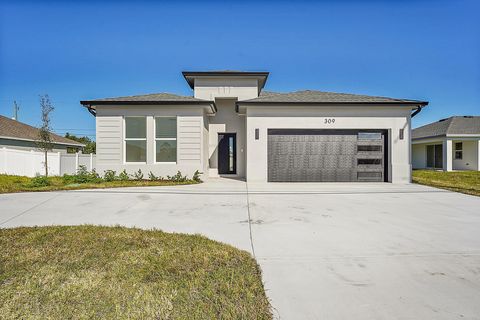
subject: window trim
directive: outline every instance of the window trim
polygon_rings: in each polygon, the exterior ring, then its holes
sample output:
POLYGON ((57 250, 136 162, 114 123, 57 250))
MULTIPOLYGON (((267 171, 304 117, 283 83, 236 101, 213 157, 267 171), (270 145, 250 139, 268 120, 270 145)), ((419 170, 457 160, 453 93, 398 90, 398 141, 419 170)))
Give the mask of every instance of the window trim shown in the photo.
POLYGON ((153 150, 154 148, 154 164, 177 164, 178 162, 178 116, 174 115, 176 116, 154 116, 153 119, 153 123, 154 145, 153 150), (174 162, 157 162, 156 155, 156 151, 157 141, 176 141, 176 161, 174 162), (176 130, 177 130, 175 138, 157 138, 156 135, 156 118, 175 118, 176 124, 176 130))
POLYGON ((123 164, 146 164, 147 162, 148 161, 140 162, 130 162, 126 161, 126 142, 129 141, 145 141, 145 158, 147 161, 148 157, 148 143, 147 139, 148 135, 147 124, 147 116, 123 116, 123 164), (126 118, 144 118, 145 120, 145 138, 126 138, 126 118))

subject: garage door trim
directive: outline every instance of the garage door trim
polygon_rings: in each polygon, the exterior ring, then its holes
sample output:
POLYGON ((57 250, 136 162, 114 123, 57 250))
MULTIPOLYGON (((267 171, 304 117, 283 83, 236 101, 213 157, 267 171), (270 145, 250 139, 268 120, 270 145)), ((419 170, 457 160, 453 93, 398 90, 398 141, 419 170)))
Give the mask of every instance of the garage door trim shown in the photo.
MULTIPOLYGON (((382 129, 317 129, 295 128, 273 128, 267 130, 267 173, 269 182, 336 181, 375 181, 375 172, 383 174, 383 182, 389 182, 389 161, 388 130, 382 129), (340 147, 334 146, 334 153, 324 153, 325 149, 320 152, 319 148, 325 148, 322 138, 313 137, 314 140, 303 140, 307 142, 303 146, 305 151, 301 151, 299 158, 294 158, 289 154, 292 148, 298 152, 298 148, 303 148, 295 142, 303 142, 294 137, 295 135, 318 136, 337 136, 330 138, 326 137, 325 145, 332 147, 332 138, 334 143, 339 139, 340 147), (381 159, 383 172, 376 170, 374 165, 370 169, 367 161, 358 161, 360 155, 366 157, 375 158, 379 154, 374 152, 358 151, 358 146, 378 144, 382 146, 381 159), (359 139, 359 133, 380 133, 382 142, 377 140, 367 140, 359 139), (286 160, 277 153, 282 151, 289 156, 283 165, 278 163, 286 160), (275 135, 286 136, 287 140, 280 138, 272 139, 275 135), (350 163, 350 167, 336 166, 343 163, 350 163), (317 170, 311 164, 317 165, 315 157, 319 157, 317 170), (317 145, 308 143, 318 141, 317 145), (293 139, 288 142, 288 136, 293 139), (333 160, 328 155, 333 155, 333 160), (272 159, 272 152, 275 153, 272 159), (332 179, 332 169, 334 178, 332 179)), ((374 149, 371 151, 379 151, 374 149)))

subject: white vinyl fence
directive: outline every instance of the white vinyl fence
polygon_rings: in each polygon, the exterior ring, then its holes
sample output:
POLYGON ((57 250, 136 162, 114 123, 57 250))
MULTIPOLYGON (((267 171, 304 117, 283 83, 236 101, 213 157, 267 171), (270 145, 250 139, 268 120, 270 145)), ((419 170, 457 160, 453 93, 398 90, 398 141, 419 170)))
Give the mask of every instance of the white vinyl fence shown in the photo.
MULTIPOLYGON (((44 166, 44 153, 36 151, 28 151, 4 148, 0 148, 0 173, 14 175, 33 177, 37 175, 44 175, 45 171, 44 166)), ((76 172, 80 165, 85 165, 88 171, 90 171, 95 168, 95 154, 83 154, 79 153, 73 154, 63 154, 59 152, 52 152, 48 154, 48 165, 49 175, 55 175, 72 174, 76 172)))

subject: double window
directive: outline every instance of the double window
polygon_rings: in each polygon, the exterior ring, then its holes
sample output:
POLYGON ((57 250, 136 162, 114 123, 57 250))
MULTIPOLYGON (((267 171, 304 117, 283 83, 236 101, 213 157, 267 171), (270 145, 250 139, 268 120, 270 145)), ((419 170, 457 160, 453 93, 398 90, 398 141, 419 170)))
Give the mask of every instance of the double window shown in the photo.
MULTIPOLYGON (((147 117, 125 117, 125 138, 124 142, 125 158, 126 163, 147 163, 147 117)), ((177 122, 176 117, 154 117, 155 129, 155 137, 154 146, 155 162, 177 162, 177 122)))
POLYGON ((155 162, 177 162, 177 121, 176 117, 155 117, 155 162))

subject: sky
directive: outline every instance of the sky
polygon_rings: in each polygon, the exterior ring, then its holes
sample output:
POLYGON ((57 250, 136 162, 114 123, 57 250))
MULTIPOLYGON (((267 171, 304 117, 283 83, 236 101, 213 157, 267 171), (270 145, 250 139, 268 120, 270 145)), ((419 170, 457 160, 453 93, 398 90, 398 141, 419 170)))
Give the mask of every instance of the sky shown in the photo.
POLYGON ((193 95, 180 71, 203 71, 225 69, 248 71, 269 71, 270 76, 264 90, 283 92, 306 89, 382 96, 430 101, 429 105, 412 120, 415 127, 454 115, 480 115, 480 1, 407 0, 403 1, 366 0, 286 1, 148 1, 19 1, 0 2, 0 115, 12 116, 14 99, 20 104, 19 120, 37 127, 40 123, 39 95, 48 93, 56 109, 52 117, 52 128, 59 134, 69 133, 95 138, 95 118, 79 104, 79 100, 162 92, 193 95))

